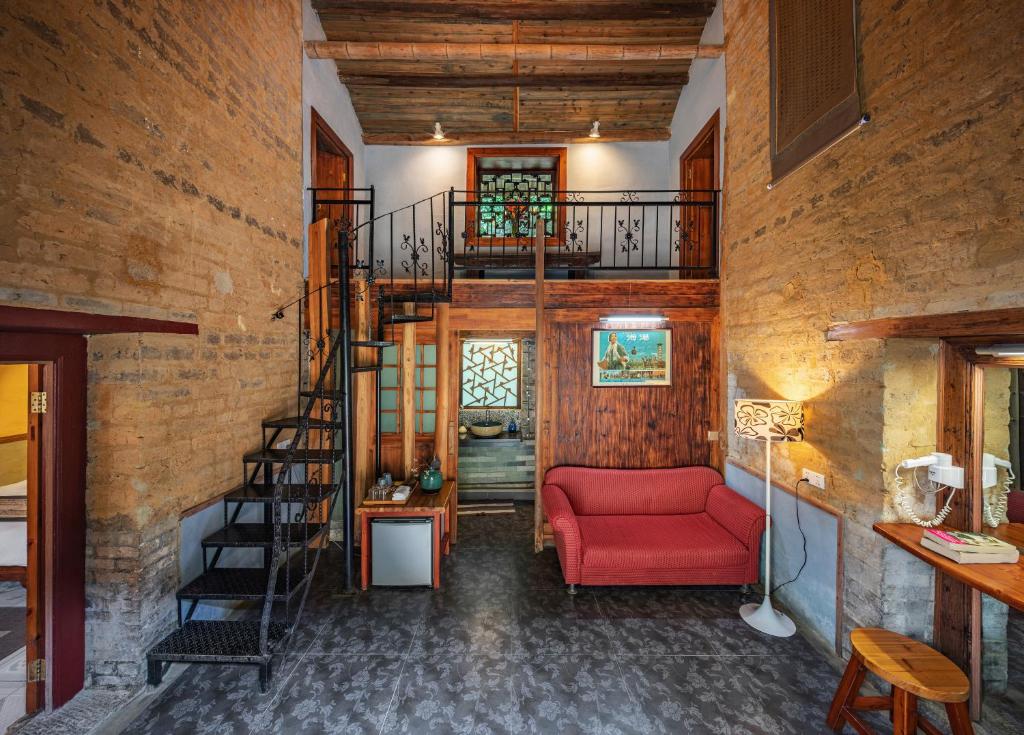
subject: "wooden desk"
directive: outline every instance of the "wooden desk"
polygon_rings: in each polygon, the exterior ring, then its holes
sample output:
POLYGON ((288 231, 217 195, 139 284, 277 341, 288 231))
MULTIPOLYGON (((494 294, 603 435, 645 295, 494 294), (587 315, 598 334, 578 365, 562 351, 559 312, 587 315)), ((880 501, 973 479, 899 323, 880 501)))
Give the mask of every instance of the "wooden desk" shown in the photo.
POLYGON ((433 588, 437 589, 440 585, 440 561, 442 553, 448 556, 452 545, 457 541, 457 489, 455 480, 446 480, 440 491, 434 494, 425 494, 417 487, 404 505, 371 505, 361 504, 355 511, 361 522, 361 589, 367 590, 370 579, 370 556, 372 552, 372 540, 370 530, 370 519, 377 517, 386 517, 431 518, 433 522, 433 588))
POLYGON ((1013 564, 960 564, 922 546, 920 542, 925 529, 914 524, 892 523, 876 523, 873 527, 877 533, 951 577, 1015 608, 1024 611, 1024 558, 1013 564))

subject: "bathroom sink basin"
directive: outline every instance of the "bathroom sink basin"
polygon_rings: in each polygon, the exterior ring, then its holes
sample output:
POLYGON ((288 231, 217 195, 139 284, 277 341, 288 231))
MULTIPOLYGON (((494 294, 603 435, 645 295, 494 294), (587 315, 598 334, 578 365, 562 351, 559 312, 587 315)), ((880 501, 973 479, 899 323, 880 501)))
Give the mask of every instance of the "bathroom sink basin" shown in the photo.
POLYGON ((503 429, 502 423, 497 421, 481 421, 470 425, 468 430, 476 436, 483 438, 491 438, 497 436, 502 433, 503 429))

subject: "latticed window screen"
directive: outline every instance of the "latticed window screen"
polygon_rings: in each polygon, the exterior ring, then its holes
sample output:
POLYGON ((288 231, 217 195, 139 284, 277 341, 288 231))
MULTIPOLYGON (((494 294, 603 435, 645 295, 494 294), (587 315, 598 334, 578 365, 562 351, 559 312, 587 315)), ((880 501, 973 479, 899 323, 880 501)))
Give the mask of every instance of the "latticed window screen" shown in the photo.
POLYGON ((554 236, 554 223, 553 206, 544 203, 553 201, 556 177, 555 170, 536 171, 479 171, 477 185, 482 203, 478 210, 477 234, 481 236, 492 237, 532 237, 535 233, 534 229, 538 215, 545 219, 546 236, 554 236))
POLYGON ((518 408, 520 404, 520 340, 465 340, 462 345, 461 392, 463 408, 518 408))
POLYGON ((417 433, 431 433, 435 432, 436 414, 437 374, 436 361, 436 344, 417 344, 416 349, 415 372, 415 429, 417 433))
POLYGON ((381 385, 381 391, 380 432, 391 434, 401 432, 401 373, 399 362, 400 346, 393 345, 383 349, 383 366, 380 377, 381 385))

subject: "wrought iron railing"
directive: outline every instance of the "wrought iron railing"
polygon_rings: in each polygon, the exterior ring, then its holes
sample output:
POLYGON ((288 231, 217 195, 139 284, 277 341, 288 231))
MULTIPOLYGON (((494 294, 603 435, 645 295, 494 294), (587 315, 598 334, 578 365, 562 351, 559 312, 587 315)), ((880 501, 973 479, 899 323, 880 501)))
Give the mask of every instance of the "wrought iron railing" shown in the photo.
POLYGON ((454 230, 461 233, 455 238, 454 267, 459 275, 478 275, 491 271, 508 271, 534 269, 537 219, 545 219, 545 265, 552 270, 563 270, 578 276, 590 271, 629 271, 633 277, 644 271, 655 274, 675 273, 684 278, 717 278, 719 253, 718 231, 720 191, 704 190, 558 191, 528 194, 518 200, 497 200, 486 191, 452 190, 454 230))

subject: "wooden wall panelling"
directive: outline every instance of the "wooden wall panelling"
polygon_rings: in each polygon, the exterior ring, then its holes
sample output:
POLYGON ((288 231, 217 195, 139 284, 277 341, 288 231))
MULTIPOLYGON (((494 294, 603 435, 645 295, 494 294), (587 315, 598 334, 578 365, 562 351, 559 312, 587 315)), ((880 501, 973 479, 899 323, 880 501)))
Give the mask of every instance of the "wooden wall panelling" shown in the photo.
POLYGON ((711 320, 673 320, 668 323, 672 336, 672 385, 644 387, 593 387, 591 371, 592 330, 601 327, 597 319, 573 321, 558 319, 549 321, 551 353, 558 355, 559 368, 553 377, 552 387, 559 397, 551 406, 553 429, 545 455, 552 466, 568 464, 607 467, 669 467, 683 465, 712 465, 716 459, 706 433, 714 427, 717 374, 711 320))

